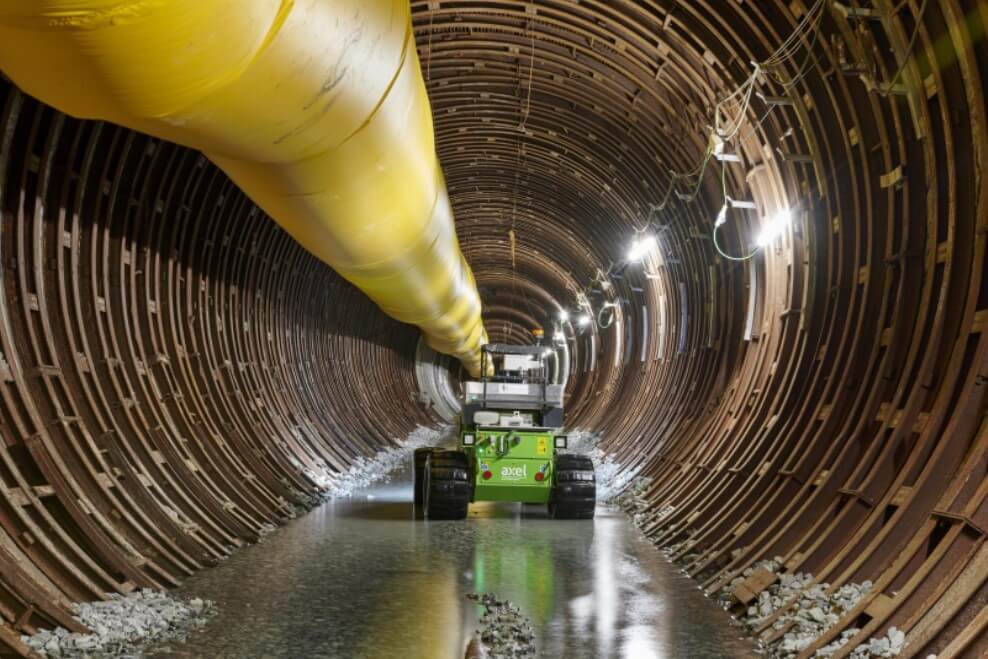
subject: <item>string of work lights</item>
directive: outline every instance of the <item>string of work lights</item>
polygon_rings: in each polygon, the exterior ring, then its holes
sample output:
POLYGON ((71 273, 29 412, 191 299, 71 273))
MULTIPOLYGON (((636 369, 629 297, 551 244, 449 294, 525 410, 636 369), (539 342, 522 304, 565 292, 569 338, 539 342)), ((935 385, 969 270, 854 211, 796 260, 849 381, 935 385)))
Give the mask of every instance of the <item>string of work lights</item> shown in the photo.
MULTIPOLYGON (((584 330, 597 320, 597 325, 608 326, 613 318, 614 303, 607 303, 595 313, 589 298, 591 291, 599 287, 605 292, 611 288, 610 278, 630 265, 647 263, 659 248, 659 237, 673 226, 673 222, 659 224, 655 218, 675 201, 685 204, 695 201, 699 196, 704 178, 712 161, 721 162, 724 203, 715 223, 714 240, 716 245, 716 231, 726 222, 729 209, 743 206, 727 195, 725 162, 735 160, 726 150, 727 146, 736 141, 747 123, 756 89, 770 76, 787 91, 806 74, 819 33, 819 29, 827 0, 817 0, 799 22, 791 35, 766 60, 752 63, 751 73, 736 89, 719 100, 714 107, 714 124, 710 129, 705 149, 695 166, 685 171, 670 170, 668 183, 658 202, 650 206, 644 225, 635 227, 635 233, 625 258, 610 262, 606 269, 598 269, 593 278, 583 289, 576 291, 577 310, 561 309, 558 315, 559 326, 555 335, 556 340, 565 339, 561 326, 570 325, 584 330), (782 70, 795 59, 805 45, 807 59, 798 67, 796 76, 786 79, 782 70)), ((767 223, 757 241, 756 249, 738 260, 750 258, 785 230, 789 220, 788 214, 767 223)), ((776 106, 772 105, 751 130, 756 130, 776 106)), ((742 202, 745 207, 754 208, 750 202, 742 202)), ((725 254, 728 259, 739 259, 725 254)))
MULTIPOLYGON (((646 267, 645 275, 653 279, 656 275, 646 270, 659 249, 661 236, 672 228, 680 215, 665 223, 658 222, 657 217, 675 201, 686 204, 696 201, 711 163, 716 161, 720 166, 722 205, 713 223, 712 244, 722 258, 734 262, 747 261, 781 237, 792 224, 797 207, 783 207, 761 221, 760 231, 746 254, 730 255, 721 245, 719 235, 734 210, 760 211, 755 202, 733 198, 728 190, 727 164, 742 160, 731 151, 753 135, 777 108, 787 104, 775 100, 781 98, 758 92, 764 85, 771 84, 783 91, 783 99, 803 80, 818 62, 815 50, 822 32, 821 27, 828 5, 846 15, 846 8, 833 0, 816 0, 797 23, 793 31, 774 52, 762 61, 752 62, 750 74, 735 90, 722 98, 714 105, 713 118, 704 152, 693 167, 685 171, 668 171, 668 183, 658 202, 650 206, 643 225, 634 227, 634 234, 625 258, 610 262, 606 269, 598 269, 590 282, 583 289, 575 290, 576 310, 562 309, 558 315, 556 340, 565 340, 564 325, 583 331, 594 323, 603 328, 613 323, 615 302, 605 302, 596 312, 590 302, 591 292, 598 288, 602 294, 612 290, 611 278, 633 265, 640 264, 646 267), (757 121, 751 122, 753 100, 757 94, 767 107, 757 121)), ((894 85, 905 69, 916 41, 926 4, 925 0, 918 13, 906 55, 890 84, 894 85)))

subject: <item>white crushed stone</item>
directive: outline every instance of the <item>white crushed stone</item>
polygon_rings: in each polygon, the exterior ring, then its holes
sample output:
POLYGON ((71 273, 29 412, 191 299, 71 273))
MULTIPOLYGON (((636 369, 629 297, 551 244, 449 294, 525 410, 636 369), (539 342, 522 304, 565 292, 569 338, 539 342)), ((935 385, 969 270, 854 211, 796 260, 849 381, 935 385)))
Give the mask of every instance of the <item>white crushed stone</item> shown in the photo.
POLYGON ((790 657, 800 653, 822 634, 834 626, 846 612, 854 608, 873 585, 869 582, 858 584, 846 584, 831 594, 827 595, 828 583, 812 584, 813 576, 804 572, 791 575, 781 575, 780 582, 759 595, 758 607, 749 607, 749 620, 753 609, 757 609, 753 619, 759 621, 765 617, 764 611, 768 610, 770 614, 794 596, 798 596, 797 604, 783 612, 771 626, 777 630, 793 625, 770 649, 769 655, 773 657, 790 657))
MULTIPOLYGON (((765 569, 773 573, 777 573, 783 564, 783 557, 775 557, 774 559, 764 560, 754 564, 744 569, 740 575, 731 580, 729 584, 722 588, 718 595, 718 600, 724 610, 729 610, 735 603, 732 597, 732 593, 737 587, 751 576, 759 569, 765 569)), ((736 557, 732 551, 732 558, 736 557)))
MULTIPOLYGON (((757 600, 748 607, 740 622, 750 629, 755 629, 776 612, 786 607, 771 625, 774 630, 789 629, 786 633, 765 649, 766 656, 777 658, 786 658, 798 655, 821 635, 838 623, 845 613, 853 609, 872 588, 870 580, 860 584, 848 583, 828 595, 829 583, 814 583, 813 575, 806 573, 779 573, 783 563, 781 556, 754 564, 747 568, 718 594, 724 608, 730 608, 730 593, 758 569, 765 569, 777 575, 778 580, 760 593, 757 600)), ((855 659, 870 657, 889 657, 898 655, 905 643, 905 635, 892 628, 885 644, 876 639, 855 649, 851 656, 855 659)), ((814 656, 830 657, 843 647, 860 629, 852 628, 842 631, 840 638, 818 650, 814 656)))
POLYGON ((409 457, 416 448, 438 445, 449 432, 450 426, 438 428, 430 428, 419 426, 405 438, 399 441, 396 447, 383 450, 370 458, 358 457, 349 469, 334 476, 334 480, 326 486, 322 497, 327 500, 352 496, 353 492, 366 487, 385 478, 408 461, 409 457))
POLYGON ((836 653, 854 636, 860 631, 858 628, 850 628, 843 631, 838 639, 816 651, 815 656, 822 657, 829 657, 836 653))
MULTIPOLYGON (((784 561, 781 556, 750 565, 717 594, 723 607, 728 610, 734 604, 730 597, 735 588, 760 569, 765 569, 778 576, 778 580, 760 593, 757 601, 749 606, 739 622, 750 629, 755 628, 782 607, 790 605, 772 624, 772 628, 778 630, 792 626, 783 636, 764 650, 768 657, 791 657, 799 654, 822 634, 836 625, 846 612, 852 610, 873 587, 872 582, 848 583, 828 595, 829 583, 815 584, 810 573, 780 573, 784 561)), ((851 659, 863 659, 875 657, 891 657, 899 655, 906 644, 905 633, 891 626, 886 636, 858 646, 850 654, 851 659)), ((814 657, 830 657, 835 654, 861 631, 857 628, 848 628, 842 632, 839 638, 817 650, 814 657)))
MULTIPOLYGON (((870 659, 876 657, 893 657, 899 655, 906 644, 905 633, 893 626, 888 631, 884 637, 870 639, 867 643, 858 646, 849 654, 850 659, 870 659)), ((852 628, 842 632, 840 638, 821 648, 814 654, 818 657, 829 657, 836 653, 854 636, 861 630, 852 628)), ((936 655, 928 655, 927 659, 936 659, 936 655)))
POLYGON ((91 630, 89 634, 73 633, 61 627, 51 630, 41 630, 31 636, 22 636, 22 641, 43 656, 65 658, 92 656, 96 654, 109 657, 134 656, 136 647, 148 642, 182 638, 189 631, 204 624, 214 609, 212 601, 195 598, 186 601, 146 587, 126 595, 109 594, 106 601, 87 602, 73 605, 74 617, 91 630))
POLYGON ((478 632, 480 640, 491 659, 534 659, 536 652, 534 641, 535 637, 530 619, 521 613, 519 608, 507 600, 499 600, 493 593, 477 594, 470 593, 466 597, 485 607, 485 611, 480 620, 481 628, 478 632))
POLYGON ((626 470, 620 465, 613 461, 612 457, 599 448, 598 444, 602 434, 584 430, 576 429, 567 433, 567 450, 576 453, 589 455, 594 464, 595 472, 597 501, 601 503, 613 503, 615 498, 625 490, 635 479, 637 475, 637 470, 626 470))
POLYGON ((850 659, 865 659, 873 657, 891 657, 899 655, 905 646, 906 642, 905 633, 894 626, 889 628, 887 634, 883 637, 870 639, 867 644, 863 644, 854 649, 850 655, 850 659))
POLYGON ((612 503, 617 506, 630 517, 634 525, 642 529, 666 518, 675 511, 675 507, 667 505, 659 509, 653 507, 647 500, 644 495, 653 480, 649 478, 641 477, 632 481, 621 494, 612 499, 612 503))

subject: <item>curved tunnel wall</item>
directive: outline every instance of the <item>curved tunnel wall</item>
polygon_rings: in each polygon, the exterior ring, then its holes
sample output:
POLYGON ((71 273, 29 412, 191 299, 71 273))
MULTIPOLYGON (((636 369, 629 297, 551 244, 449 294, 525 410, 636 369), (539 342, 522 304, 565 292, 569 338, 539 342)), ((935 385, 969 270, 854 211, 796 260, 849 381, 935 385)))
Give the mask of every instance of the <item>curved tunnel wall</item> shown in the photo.
MULTIPOLYGON (((988 217, 985 171, 988 11, 975 1, 876 3, 887 16, 847 16, 829 2, 794 62, 760 81, 742 138, 727 145, 741 160, 725 165, 724 179, 733 198, 758 200, 761 212, 733 211, 721 235, 724 249, 738 255, 751 245, 769 206, 793 206, 792 228, 749 262, 719 258, 709 236, 723 200, 719 164, 701 181, 691 202, 677 198, 652 218, 659 251, 646 265, 617 266, 603 285, 587 285, 619 260, 669 186, 669 170, 689 171, 705 152, 714 102, 734 90, 816 4, 807 2, 560 2, 412 2, 414 28, 460 242, 477 280, 492 341, 523 338, 530 322, 553 328, 557 309, 617 304, 611 327, 563 326, 571 348, 569 423, 602 432, 603 443, 626 467, 652 479, 646 497, 665 514, 645 529, 713 593, 757 560, 782 555, 786 567, 834 584, 872 580, 876 588, 818 643, 860 626, 859 642, 894 625, 907 632, 907 655, 978 656, 986 651, 988 467, 985 247, 988 217), (878 93, 905 62, 893 93, 878 93)), ((145 583, 168 584, 288 514, 340 467, 435 417, 415 397, 415 331, 390 320, 271 225, 218 171, 193 153, 105 125, 69 120, 5 86, 2 121, 3 302, 4 526, 1 634, 67 620, 63 603, 145 583), (332 294, 309 295, 314 280, 332 294)))
POLYGON ((0 309, 2 420, 2 597, 4 641, 19 649, 18 633, 54 623, 77 629, 65 606, 71 600, 88 600, 146 585, 168 586, 297 513, 357 456, 374 454, 418 425, 436 422, 416 401, 412 368, 418 331, 385 317, 369 299, 304 250, 254 206, 217 168, 197 153, 106 124, 72 120, 3 84, 0 93, 0 210, 4 289, 0 309))
MULTIPOLYGON (((874 580, 872 593, 806 652, 829 642, 850 626, 862 629, 843 652, 894 625, 907 632, 907 655, 982 656, 986 651, 986 404, 988 286, 986 280, 985 77, 988 73, 987 14, 983 2, 874 2, 874 11, 850 12, 826 2, 790 63, 761 78, 743 131, 725 147, 741 157, 723 172, 729 195, 758 202, 760 212, 733 211, 720 237, 728 254, 744 254, 771 210, 793 207, 792 228, 749 262, 719 258, 710 235, 723 200, 719 164, 699 183, 695 200, 672 203, 650 219, 660 248, 645 277, 640 266, 619 267, 608 288, 587 285, 611 260, 620 261, 634 234, 669 190, 669 170, 688 171, 700 160, 709 137, 714 104, 745 82, 752 62, 766 59, 818 3, 648 2, 416 3, 416 31, 436 118, 438 142, 465 252, 481 282, 489 271, 521 272, 562 306, 575 310, 580 291, 599 309, 606 300, 619 304, 621 322, 595 331, 567 330, 575 353, 570 422, 602 432, 605 447, 652 482, 647 494, 656 510, 674 510, 646 529, 714 593, 757 560, 781 555, 787 570, 808 572, 833 585, 874 580)), ((498 331, 487 297, 486 326, 498 331)))

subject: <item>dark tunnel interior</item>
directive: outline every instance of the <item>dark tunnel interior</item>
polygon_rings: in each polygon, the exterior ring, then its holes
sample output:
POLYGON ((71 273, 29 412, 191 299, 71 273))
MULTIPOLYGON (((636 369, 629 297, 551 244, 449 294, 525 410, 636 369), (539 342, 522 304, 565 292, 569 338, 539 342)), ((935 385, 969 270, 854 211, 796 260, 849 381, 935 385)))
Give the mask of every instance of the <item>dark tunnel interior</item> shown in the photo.
MULTIPOLYGON (((872 581, 876 587, 821 645, 853 625, 864 640, 895 626, 908 634, 908 657, 988 655, 988 283, 985 271, 988 228, 988 3, 978 0, 835 2, 429 0, 412 2, 413 27, 460 243, 482 293, 485 326, 493 342, 525 342, 534 326, 564 334, 570 356, 567 425, 601 433, 601 447, 630 472, 651 479, 644 495, 658 515, 642 529, 709 592, 719 591, 759 560, 780 556, 786 570, 808 572, 833 584, 872 581), (640 262, 625 258, 635 236, 656 245, 640 262), (759 248, 758 234, 774 216, 789 222, 759 248), (710 142, 711 126, 736 128, 722 145, 710 142), (593 317, 587 325, 558 321, 562 311, 593 317)), ((416 377, 416 366, 451 370, 452 388, 461 375, 448 359, 423 355, 417 329, 394 321, 270 220, 218 168, 197 152, 106 123, 73 119, 26 95, 0 79, 0 433, 0 646, 22 653, 20 634, 55 625, 78 629, 68 604, 145 586, 170 587, 309 507, 339 472, 444 416, 416 377)))

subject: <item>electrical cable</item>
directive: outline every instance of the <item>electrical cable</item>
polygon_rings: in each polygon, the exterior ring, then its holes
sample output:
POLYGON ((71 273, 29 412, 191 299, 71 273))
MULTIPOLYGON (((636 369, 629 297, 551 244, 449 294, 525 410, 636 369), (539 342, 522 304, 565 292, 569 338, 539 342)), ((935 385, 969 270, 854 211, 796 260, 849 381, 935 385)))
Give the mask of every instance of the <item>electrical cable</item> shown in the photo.
MULTIPOLYGON (((510 234, 512 242, 512 264, 511 287, 514 294, 518 294, 516 265, 514 255, 514 242, 516 238, 515 230, 517 215, 517 204, 519 183, 522 167, 522 156, 527 153, 524 148, 524 140, 527 128, 527 123, 531 110, 531 104, 534 68, 534 61, 536 57, 536 36, 533 21, 527 24, 531 33, 530 62, 526 98, 518 128, 518 147, 514 180, 514 188, 512 198, 511 225, 510 234)), ((522 288, 520 293, 527 310, 533 318, 537 318, 541 315, 536 312, 526 290, 522 288)))
POLYGON ((758 246, 749 254, 740 257, 727 254, 721 247, 717 238, 719 229, 723 225, 715 225, 712 235, 712 241, 716 250, 720 255, 722 257, 728 260, 737 262, 750 260, 752 258, 762 249, 758 246))
MULTIPOLYGON (((764 69, 777 67, 794 58, 799 49, 798 40, 808 29, 813 31, 813 39, 807 47, 809 54, 799 69, 796 78, 790 81, 787 90, 802 80, 809 68, 810 61, 817 62, 816 57, 812 52, 819 40, 820 26, 824 14, 825 0, 818 0, 797 25, 793 33, 774 53, 760 63, 755 63, 753 72, 740 87, 716 104, 714 133, 723 141, 731 140, 737 135, 744 122, 744 116, 747 114, 758 77, 764 69), (732 129, 726 131, 720 127, 720 116, 723 106, 732 99, 743 94, 744 102, 735 119, 731 121, 732 129)), ((696 176, 697 180, 690 193, 680 196, 680 201, 689 202, 696 198, 710 159, 714 154, 713 144, 709 143, 698 166, 692 172, 680 173, 670 170, 670 182, 660 202, 650 207, 645 226, 635 230, 646 231, 651 225, 654 214, 663 210, 668 206, 678 181, 696 176)), ((764 117, 759 121, 759 125, 764 122, 764 117)), ((776 107, 771 107, 769 113, 776 107)))
MULTIPOLYGON (((757 247, 748 255, 739 257, 727 254, 721 247, 718 240, 718 230, 726 223, 726 215, 724 220, 719 219, 715 222, 712 234, 712 242, 717 252, 724 258, 731 261, 746 261, 752 258, 759 252, 761 248, 757 247)), ((722 164, 721 171, 721 185, 724 203, 722 212, 726 213, 731 207, 731 202, 730 198, 727 194, 726 169, 722 164)))
POLYGON ((914 59, 912 54, 922 26, 922 22, 928 5, 928 0, 924 0, 916 16, 915 20, 916 24, 906 49, 905 57, 891 80, 878 90, 879 95, 885 97, 889 96, 901 77, 909 63, 914 59))
MULTIPOLYGON (((717 139, 723 142, 733 141, 747 122, 749 129, 740 139, 746 140, 761 128, 779 105, 772 104, 755 123, 745 121, 751 108, 752 98, 760 76, 767 75, 788 94, 820 63, 816 51, 822 32, 821 28, 825 14, 826 0, 817 0, 806 13, 786 40, 767 59, 752 63, 753 71, 738 88, 715 104, 714 123, 710 139, 697 166, 689 172, 669 171, 669 183, 659 202, 650 206, 643 225, 634 224, 633 229, 638 236, 654 227, 654 216, 669 207, 674 191, 678 200, 686 203, 694 201, 697 197, 711 159, 715 154, 717 139), (794 75, 784 78, 780 73, 787 63, 794 62, 798 54, 804 48, 807 56, 796 68, 794 75), (740 106, 733 116, 727 116, 726 106, 739 99, 740 106), (685 193, 678 187, 682 181, 690 181, 685 193)), ((881 96, 888 96, 899 80, 911 60, 929 1, 924 0, 916 15, 916 25, 908 43, 906 57, 890 81, 877 90, 881 96)), ((721 257, 731 262, 742 262, 752 259, 762 248, 758 246, 746 256, 735 256, 727 253, 720 245, 719 230, 724 222, 714 224, 712 235, 713 246, 721 257)), ((609 277, 614 268, 613 261, 604 272, 598 268, 593 281, 578 294, 586 298, 586 292, 609 277)), ((725 169, 722 164, 722 190, 725 206, 729 208, 725 169)), ((670 230, 676 218, 659 227, 660 234, 670 230)), ((598 313, 597 326, 607 328, 601 322, 604 307, 598 313)))
MULTIPOLYGON (((805 48, 807 56, 797 68, 794 76, 783 82, 776 74, 773 79, 788 92, 801 82, 812 68, 811 64, 820 64, 814 52, 819 40, 827 0, 817 0, 797 24, 793 31, 773 53, 760 62, 753 62, 753 71, 738 88, 715 104, 715 117, 711 135, 702 157, 695 168, 688 172, 669 171, 669 183, 659 202, 650 206, 643 226, 634 224, 636 234, 644 233, 654 226, 654 216, 667 208, 675 191, 678 200, 687 203, 694 201, 698 195, 710 161, 714 157, 717 138, 722 142, 734 141, 747 122, 751 128, 745 135, 745 139, 761 127, 777 106, 772 104, 753 126, 745 119, 751 107, 752 99, 759 77, 764 73, 772 73, 794 60, 800 51, 805 48), (731 119, 726 116, 725 108, 733 100, 739 98, 741 106, 731 119), (681 181, 695 179, 689 185, 685 194, 677 187, 681 181), (811 40, 805 42, 807 35, 811 40)), ((714 227, 713 238, 714 247, 723 258, 733 261, 743 261, 752 258, 760 248, 743 257, 732 256, 722 251, 717 238, 718 225, 714 227)), ((615 264, 611 263, 605 273, 598 269, 592 282, 579 293, 585 295, 598 282, 609 277, 615 264)), ((722 189, 726 201, 726 183, 722 165, 722 189)), ((671 229, 674 221, 661 226, 660 233, 671 229)))

